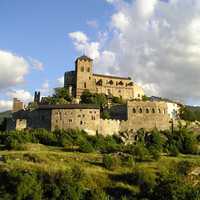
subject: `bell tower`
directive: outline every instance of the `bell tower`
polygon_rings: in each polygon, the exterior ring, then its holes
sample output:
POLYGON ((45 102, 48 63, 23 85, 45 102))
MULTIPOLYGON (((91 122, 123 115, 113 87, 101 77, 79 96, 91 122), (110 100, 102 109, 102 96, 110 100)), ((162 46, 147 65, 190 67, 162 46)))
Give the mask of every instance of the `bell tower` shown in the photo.
POLYGON ((92 93, 94 89, 93 70, 92 71, 93 64, 93 60, 90 58, 84 55, 76 59, 75 63, 76 81, 76 97, 79 98, 84 90, 90 90, 92 93))

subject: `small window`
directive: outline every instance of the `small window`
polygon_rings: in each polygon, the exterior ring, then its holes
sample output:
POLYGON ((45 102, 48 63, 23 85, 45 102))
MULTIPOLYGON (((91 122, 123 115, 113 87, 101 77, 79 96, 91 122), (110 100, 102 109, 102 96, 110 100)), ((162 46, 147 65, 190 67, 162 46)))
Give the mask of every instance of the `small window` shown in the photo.
POLYGON ((149 113, 149 109, 147 107, 146 112, 147 113, 149 113))
POLYGON ((161 111, 162 110, 158 109, 158 112, 161 113, 161 111))
POLYGON ((142 113, 142 108, 141 109, 140 107, 139 112, 142 113))
POLYGON ((152 112, 153 113, 155 113, 155 109, 153 107, 152 112))
POLYGON ((84 88, 86 88, 86 82, 84 82, 84 88))
POLYGON ((88 67, 87 72, 90 72, 90 68, 89 69, 88 67))
POLYGON ((118 93, 121 93, 121 90, 118 90, 118 93))
POLYGON ((133 109, 133 113, 136 113, 136 109, 134 107, 133 109))
POLYGON ((138 94, 138 98, 140 98, 140 94, 138 94))
POLYGON ((80 125, 84 124, 82 123, 84 122, 80 121, 80 125))
POLYGON ((82 65, 81 70, 81 72, 84 72, 84 67, 82 65))
POLYGON ((82 117, 84 118, 85 116, 83 113, 82 117))
POLYGON ((69 119, 69 122, 72 122, 72 119, 69 119))
POLYGON ((82 115, 78 115, 79 119, 81 116, 82 115))
POLYGON ((89 77, 89 80, 91 80, 91 77, 89 77))

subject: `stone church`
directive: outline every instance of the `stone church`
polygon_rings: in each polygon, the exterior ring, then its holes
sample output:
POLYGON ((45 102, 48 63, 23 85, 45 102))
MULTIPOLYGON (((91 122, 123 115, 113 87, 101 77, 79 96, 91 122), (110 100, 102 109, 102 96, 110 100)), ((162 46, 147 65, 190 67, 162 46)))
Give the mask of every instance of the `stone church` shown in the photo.
POLYGON ((67 89, 68 87, 69 92, 72 96, 76 98, 80 98, 81 95, 84 90, 88 89, 90 92, 95 93, 102 93, 113 96, 122 98, 126 100, 135 99, 141 99, 144 94, 144 92, 142 88, 138 85, 132 81, 130 77, 121 77, 106 75, 98 74, 94 74, 93 71, 93 60, 90 58, 86 56, 80 56, 82 57, 77 58, 75 62, 75 71, 70 71, 65 73, 64 78, 64 85, 67 89))

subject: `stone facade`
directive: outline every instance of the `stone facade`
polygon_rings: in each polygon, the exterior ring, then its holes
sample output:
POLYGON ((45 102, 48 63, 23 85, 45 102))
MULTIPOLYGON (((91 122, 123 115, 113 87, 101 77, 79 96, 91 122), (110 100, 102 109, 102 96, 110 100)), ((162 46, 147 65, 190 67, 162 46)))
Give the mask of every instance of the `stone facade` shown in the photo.
POLYGON ((14 98, 13 101, 13 110, 12 108, 13 112, 16 112, 23 109, 24 107, 23 102, 19 100, 16 98, 14 98))
POLYGON ((150 130, 154 128, 161 129, 159 130, 169 129, 170 125, 170 116, 167 111, 167 103, 163 102, 142 101, 141 101, 129 101, 127 104, 127 123, 123 129, 127 129, 125 128, 128 127, 128 129, 139 130, 137 129, 143 128, 147 130, 150 130))
POLYGON ((119 109, 120 112, 124 112, 121 116, 126 116, 124 120, 114 119, 105 120, 100 118, 100 109, 92 105, 73 104, 61 105, 43 105, 39 106, 37 110, 31 111, 20 111, 13 114, 13 118, 10 121, 8 126, 8 130, 15 129, 32 128, 30 129, 40 128, 44 128, 50 131, 57 129, 80 129, 84 130, 91 135, 95 135, 96 133, 104 135, 109 135, 118 134, 122 132, 133 132, 133 133, 142 128, 149 130, 156 128, 160 130, 169 129, 170 125, 170 116, 167 111, 167 103, 163 102, 142 101, 138 101, 128 101, 126 105, 126 110, 124 107, 119 109))
POLYGON ((93 71, 93 66, 92 59, 89 58, 85 56, 84 56, 77 58, 77 59, 75 63, 75 71, 67 72, 65 73, 64 80, 64 86, 68 89, 70 94, 79 99, 84 90, 88 89, 90 92, 95 93, 103 93, 109 95, 111 95, 125 99, 141 99, 144 94, 144 93, 143 89, 132 81, 130 77, 121 77, 105 75, 98 74, 94 74, 93 71))

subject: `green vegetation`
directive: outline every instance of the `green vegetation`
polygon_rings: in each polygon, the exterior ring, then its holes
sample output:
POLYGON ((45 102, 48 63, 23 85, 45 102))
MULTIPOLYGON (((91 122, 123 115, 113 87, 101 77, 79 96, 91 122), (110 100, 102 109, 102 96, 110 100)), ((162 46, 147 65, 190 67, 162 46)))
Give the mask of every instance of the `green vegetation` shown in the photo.
POLYGON ((52 105, 59 104, 67 104, 71 102, 72 100, 72 99, 69 94, 67 89, 64 87, 60 87, 62 88, 58 88, 54 89, 54 94, 52 96, 44 97, 42 100, 42 104, 52 104, 50 105, 54 104, 52 105))
POLYGON ((181 117, 180 115, 181 119, 183 119, 184 120, 193 122, 194 121, 200 121, 200 107, 186 106, 185 106, 181 108, 181 117))
POLYGON ((94 136, 87 135, 84 131, 76 130, 57 130, 53 132, 49 132, 43 129, 34 130, 3 132, 0 133, 0 142, 1 146, 0 157, 0 199, 33 199, 38 200, 43 199, 96 200, 123 200, 127 199, 134 200, 179 200, 198 200, 200 193, 200 183, 198 171, 200 167, 200 158, 197 154, 199 153, 197 147, 199 144, 195 134, 184 127, 180 127, 172 133, 167 131, 160 132, 156 130, 149 132, 142 130, 138 130, 138 139, 134 144, 124 145, 119 136, 112 136, 104 137, 100 135, 94 136), (178 151, 178 156, 172 156, 172 147, 178 151))

